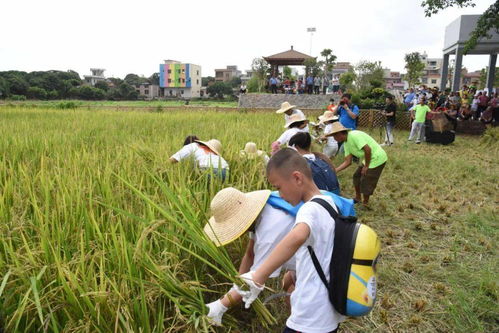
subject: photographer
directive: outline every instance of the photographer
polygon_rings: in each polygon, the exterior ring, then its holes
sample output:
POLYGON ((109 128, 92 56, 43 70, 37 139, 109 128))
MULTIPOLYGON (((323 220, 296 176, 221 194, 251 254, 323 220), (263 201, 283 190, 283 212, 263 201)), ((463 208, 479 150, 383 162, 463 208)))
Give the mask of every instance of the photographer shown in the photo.
POLYGON ((350 100, 352 95, 348 94, 344 94, 341 99, 338 107, 335 112, 339 116, 339 120, 342 125, 347 128, 354 130, 357 128, 357 119, 359 115, 359 109, 357 105, 351 104, 350 100))
POLYGON ((391 96, 387 96, 386 100, 386 104, 385 108, 381 113, 386 119, 386 124, 385 126, 386 132, 384 144, 381 146, 385 146, 394 144, 393 130, 395 126, 396 108, 397 108, 396 104, 393 99, 393 96, 389 95, 391 96))

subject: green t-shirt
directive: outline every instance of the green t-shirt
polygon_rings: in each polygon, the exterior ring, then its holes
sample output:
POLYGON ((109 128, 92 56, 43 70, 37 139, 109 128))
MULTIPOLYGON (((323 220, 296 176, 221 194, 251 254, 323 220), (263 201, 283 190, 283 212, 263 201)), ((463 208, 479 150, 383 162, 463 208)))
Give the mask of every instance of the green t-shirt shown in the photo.
POLYGON ((423 105, 419 104, 414 107, 415 111, 415 122, 422 123, 424 123, 426 118, 426 113, 431 111, 429 107, 427 105, 423 105))
POLYGON ((364 157, 365 152, 362 148, 367 144, 371 150, 371 160, 369 166, 370 169, 375 168, 381 165, 387 161, 387 154, 383 149, 372 137, 365 133, 357 130, 353 130, 348 132, 347 139, 344 144, 344 148, 345 156, 352 155, 362 160, 365 164, 364 157))

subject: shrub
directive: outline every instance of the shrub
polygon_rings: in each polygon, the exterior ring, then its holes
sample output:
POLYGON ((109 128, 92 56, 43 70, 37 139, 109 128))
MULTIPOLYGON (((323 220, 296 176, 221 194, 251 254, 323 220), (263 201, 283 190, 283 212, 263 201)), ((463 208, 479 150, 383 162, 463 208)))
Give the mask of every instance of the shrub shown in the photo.
POLYGON ((43 100, 47 99, 47 92, 45 89, 38 87, 34 86, 36 87, 32 87, 28 88, 27 93, 28 98, 33 99, 38 99, 43 100))
POLYGON ((370 109, 374 107, 375 103, 376 102, 372 99, 368 98, 361 100, 358 106, 362 109, 370 109))
POLYGON ((83 86, 78 88, 78 97, 85 100, 101 100, 105 98, 105 92, 101 89, 89 86, 83 86))
POLYGON ((55 107, 58 109, 75 109, 79 106, 76 102, 72 101, 65 101, 67 102, 62 102, 58 103, 55 107))
POLYGON ((26 100, 26 96, 22 95, 11 95, 9 98, 9 100, 16 101, 24 101, 26 100))

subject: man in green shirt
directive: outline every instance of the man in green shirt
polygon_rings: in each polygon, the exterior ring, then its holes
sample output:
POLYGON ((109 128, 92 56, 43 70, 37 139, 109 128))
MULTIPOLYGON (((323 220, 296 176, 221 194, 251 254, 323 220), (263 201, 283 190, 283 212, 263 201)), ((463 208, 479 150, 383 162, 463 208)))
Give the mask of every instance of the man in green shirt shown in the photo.
POLYGON ((353 182, 356 194, 354 201, 358 203, 362 201, 364 205, 368 205, 369 199, 376 187, 387 160, 387 154, 379 144, 370 136, 366 133, 361 131, 345 128, 340 122, 336 122, 332 124, 331 131, 325 136, 333 136, 338 143, 343 142, 345 157, 344 162, 335 169, 336 173, 341 171, 351 165, 354 156, 362 160, 362 164, 358 168, 353 176, 353 182))
POLYGON ((422 97, 420 100, 419 104, 415 106, 413 110, 411 110, 411 119, 413 119, 412 127, 408 141, 412 141, 413 138, 416 137, 416 144, 418 144, 424 140, 425 133, 424 132, 424 126, 427 112, 431 112, 430 108, 426 104, 426 98, 422 97))

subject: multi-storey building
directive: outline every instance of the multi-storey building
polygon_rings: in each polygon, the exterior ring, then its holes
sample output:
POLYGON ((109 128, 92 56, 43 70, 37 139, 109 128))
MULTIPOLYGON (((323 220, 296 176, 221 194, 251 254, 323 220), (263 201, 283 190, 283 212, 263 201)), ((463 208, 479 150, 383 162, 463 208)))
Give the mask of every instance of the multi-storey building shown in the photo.
POLYGON ((429 58, 425 51, 421 56, 421 60, 425 65, 421 79, 421 83, 430 87, 440 87, 441 79, 441 70, 443 63, 443 58, 429 58))
POLYGON ((181 97, 185 98, 200 97, 201 87, 201 66, 188 63, 183 63, 172 60, 165 60, 165 64, 160 64, 160 96, 165 97, 181 97))
POLYGON ((242 73, 241 71, 237 69, 237 66, 227 66, 227 68, 225 69, 215 69, 215 81, 220 82, 229 82, 235 77, 240 77, 242 73))
POLYGON ((104 75, 104 73, 105 69, 95 68, 91 68, 90 70, 92 74, 90 75, 84 75, 84 81, 88 84, 92 85, 93 87, 97 82, 101 81, 105 81, 106 79, 104 75))

